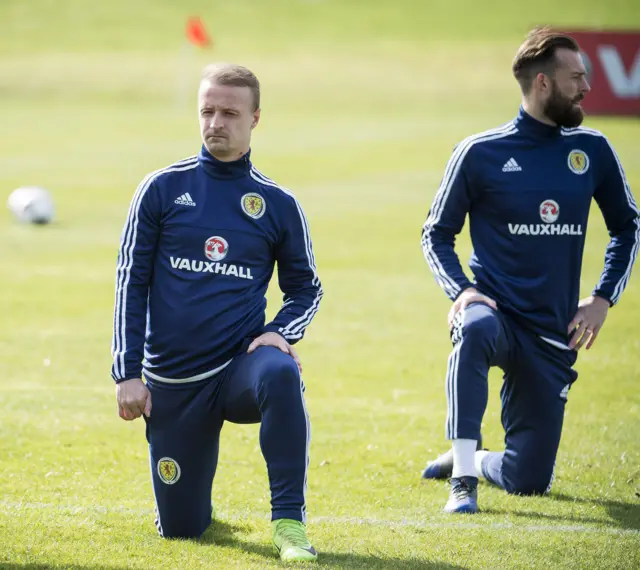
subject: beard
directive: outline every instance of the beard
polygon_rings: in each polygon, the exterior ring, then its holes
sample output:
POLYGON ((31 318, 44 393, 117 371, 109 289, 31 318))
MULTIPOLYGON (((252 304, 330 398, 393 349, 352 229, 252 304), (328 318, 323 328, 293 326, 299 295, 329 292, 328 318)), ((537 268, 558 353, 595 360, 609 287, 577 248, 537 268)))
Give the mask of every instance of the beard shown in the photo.
POLYGON ((584 112, 578 104, 582 99, 584 95, 579 95, 578 97, 571 99, 562 94, 554 81, 551 94, 544 107, 544 114, 553 121, 560 127, 571 128, 577 127, 583 122, 584 116, 584 112))

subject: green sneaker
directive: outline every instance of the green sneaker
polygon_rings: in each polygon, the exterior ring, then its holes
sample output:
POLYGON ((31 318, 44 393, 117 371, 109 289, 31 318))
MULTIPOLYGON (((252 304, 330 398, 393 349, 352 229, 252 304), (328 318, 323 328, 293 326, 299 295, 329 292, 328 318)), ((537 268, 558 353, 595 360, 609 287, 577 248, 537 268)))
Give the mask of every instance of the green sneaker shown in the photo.
POLYGON ((273 543, 282 560, 285 561, 315 561, 317 558, 317 553, 307 538, 305 525, 298 521, 290 519, 279 519, 272 522, 272 535, 273 543))

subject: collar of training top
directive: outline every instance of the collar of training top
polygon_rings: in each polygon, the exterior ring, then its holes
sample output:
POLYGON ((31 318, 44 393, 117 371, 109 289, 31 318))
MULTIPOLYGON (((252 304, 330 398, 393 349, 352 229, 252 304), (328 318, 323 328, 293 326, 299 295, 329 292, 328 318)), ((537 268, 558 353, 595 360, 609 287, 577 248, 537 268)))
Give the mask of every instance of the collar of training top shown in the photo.
POLYGON ((199 162, 206 172, 213 177, 221 179, 231 179, 240 178, 247 175, 251 167, 250 156, 250 150, 238 160, 227 162, 221 161, 212 156, 208 151, 204 145, 203 145, 198 156, 199 162))
POLYGON ((539 137, 556 137, 561 135, 561 126, 552 126, 541 122, 529 115, 521 106, 518 114, 514 122, 520 132, 539 137))

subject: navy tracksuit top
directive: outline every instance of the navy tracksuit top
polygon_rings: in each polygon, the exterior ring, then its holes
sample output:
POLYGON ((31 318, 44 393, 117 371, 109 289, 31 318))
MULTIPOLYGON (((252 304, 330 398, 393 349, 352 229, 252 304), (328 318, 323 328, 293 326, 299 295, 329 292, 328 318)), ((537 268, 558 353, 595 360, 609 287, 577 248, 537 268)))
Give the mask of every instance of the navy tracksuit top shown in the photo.
POLYGON ((154 380, 173 382, 194 381, 210 377, 227 365, 248 340, 268 331, 279 332, 291 345, 300 340, 317 311, 323 294, 315 263, 308 223, 300 205, 291 192, 275 183, 257 170, 250 161, 250 152, 235 162, 219 162, 203 147, 198 156, 188 158, 148 175, 135 192, 122 233, 117 265, 114 320, 112 376, 116 382, 145 375, 154 380), (266 291, 277 262, 280 289, 284 292, 284 303, 272 322, 265 325, 266 291))
POLYGON ((606 249, 604 269, 593 293, 616 304, 627 284, 640 244, 640 216, 620 162, 612 146, 601 132, 587 128, 566 129, 547 125, 536 120, 521 108, 517 117, 501 127, 469 137, 455 147, 422 231, 422 248, 433 275, 452 301, 465 289, 472 286, 496 300, 499 309, 509 314, 526 328, 556 346, 566 348, 568 340, 567 327, 578 308, 581 268, 590 206, 593 198, 602 212, 611 239, 606 249), (469 265, 475 277, 474 284, 467 278, 454 251, 455 236, 462 230, 467 214, 473 249, 469 265))

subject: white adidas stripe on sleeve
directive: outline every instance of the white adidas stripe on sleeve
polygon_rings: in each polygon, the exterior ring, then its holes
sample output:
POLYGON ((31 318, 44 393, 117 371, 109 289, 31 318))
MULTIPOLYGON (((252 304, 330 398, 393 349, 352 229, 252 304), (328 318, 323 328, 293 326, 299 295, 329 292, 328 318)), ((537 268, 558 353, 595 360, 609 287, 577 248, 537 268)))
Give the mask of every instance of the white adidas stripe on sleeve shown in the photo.
POLYGON ((431 237, 431 231, 440 220, 455 180, 459 172, 464 159, 468 152, 475 144, 508 136, 518 131, 512 121, 500 127, 468 137, 457 146, 448 162, 442 182, 436 195, 429 215, 423 227, 422 249, 427 262, 438 283, 452 299, 460 293, 460 288, 452 277, 448 275, 434 249, 431 237))
POLYGON ((311 241, 308 223, 300 204, 291 191, 279 185, 264 175, 253 166, 250 173, 252 178, 262 184, 278 189, 293 198, 301 221, 306 253, 309 266, 313 274, 312 284, 318 288, 317 293, 310 307, 308 307, 304 314, 288 323, 287 326, 280 329, 281 334, 288 340, 300 339, 305 329, 311 322, 313 318, 319 309, 319 305, 324 293, 318 276, 311 241))
POLYGON ((114 317, 114 331, 112 347, 112 354, 114 361, 114 373, 116 377, 123 378, 125 374, 125 356, 127 348, 126 333, 126 314, 127 294, 138 230, 140 206, 143 198, 153 181, 164 173, 188 170, 197 167, 197 157, 192 157, 147 175, 139 185, 130 204, 127 219, 122 234, 116 271, 116 289, 114 317))

